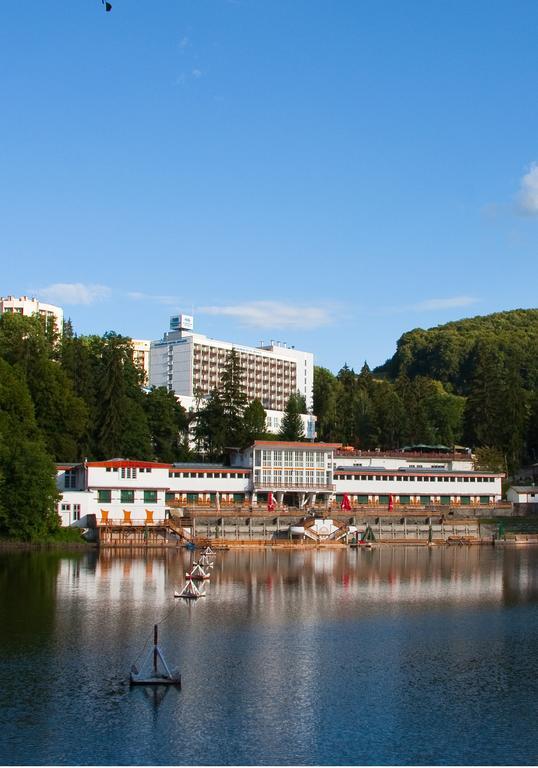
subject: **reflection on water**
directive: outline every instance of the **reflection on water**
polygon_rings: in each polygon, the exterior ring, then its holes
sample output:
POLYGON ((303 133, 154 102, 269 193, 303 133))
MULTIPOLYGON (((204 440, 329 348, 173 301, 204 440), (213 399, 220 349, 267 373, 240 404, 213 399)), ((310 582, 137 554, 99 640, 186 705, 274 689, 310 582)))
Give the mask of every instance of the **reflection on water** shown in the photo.
POLYGON ((535 763, 536 681, 531 671, 538 661, 538 549, 455 547, 429 549, 416 547, 355 550, 219 552, 205 598, 192 605, 171 597, 192 560, 188 551, 135 553, 119 550, 63 555, 45 552, 0 554, 0 702, 4 724, 0 732, 0 764, 314 764, 535 763), (183 689, 128 689, 128 670, 151 637, 152 624, 168 614, 160 629, 163 651, 182 672, 183 689))

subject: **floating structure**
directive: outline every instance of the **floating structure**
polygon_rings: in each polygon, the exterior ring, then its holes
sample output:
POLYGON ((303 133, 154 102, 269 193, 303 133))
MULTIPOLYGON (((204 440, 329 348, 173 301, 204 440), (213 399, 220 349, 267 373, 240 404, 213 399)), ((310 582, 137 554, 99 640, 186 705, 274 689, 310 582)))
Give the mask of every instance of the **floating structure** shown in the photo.
POLYGON ((139 672, 135 664, 131 666, 130 680, 130 685, 166 685, 181 686, 181 674, 176 670, 171 671, 167 664, 162 651, 158 643, 158 625, 154 624, 154 639, 153 646, 150 650, 139 672))
POLYGON ((192 568, 191 568, 190 572, 186 573, 186 578, 197 581, 202 581, 210 579, 210 574, 206 573, 202 567, 199 563, 194 563, 192 568))
POLYGON ((206 595, 205 590, 196 586, 190 577, 188 577, 186 584, 179 593, 176 589, 174 592, 174 598, 178 598, 189 599, 195 600, 206 595))
POLYGON ((213 568, 215 563, 211 561, 208 555, 203 554, 199 557, 198 562, 198 564, 204 568, 213 568))

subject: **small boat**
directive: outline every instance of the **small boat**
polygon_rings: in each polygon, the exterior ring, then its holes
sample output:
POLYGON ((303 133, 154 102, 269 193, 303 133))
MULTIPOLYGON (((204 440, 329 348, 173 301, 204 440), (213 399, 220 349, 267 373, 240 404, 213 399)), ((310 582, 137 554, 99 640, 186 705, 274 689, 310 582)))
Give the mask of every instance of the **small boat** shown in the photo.
POLYGON ((176 589, 174 592, 174 598, 192 599, 195 600, 206 595, 205 591, 203 589, 199 589, 189 577, 183 589, 179 593, 176 589))
POLYGON ((194 563, 192 568, 190 572, 186 574, 186 578, 192 580, 201 581, 210 579, 210 574, 206 573, 199 563, 194 563))
POLYGON ((170 670, 165 659, 161 648, 158 643, 158 625, 154 625, 154 642, 140 670, 133 663, 130 673, 130 685, 168 685, 181 686, 181 674, 176 670, 170 670))

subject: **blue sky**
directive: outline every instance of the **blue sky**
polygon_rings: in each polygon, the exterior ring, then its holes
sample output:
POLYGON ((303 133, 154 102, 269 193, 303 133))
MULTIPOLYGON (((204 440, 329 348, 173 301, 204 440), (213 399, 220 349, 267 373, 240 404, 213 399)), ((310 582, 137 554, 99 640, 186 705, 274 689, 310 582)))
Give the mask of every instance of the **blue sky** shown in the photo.
POLYGON ((315 353, 316 362, 337 371, 345 361, 357 368, 366 360, 373 367, 392 355, 401 332, 491 311, 536 306, 538 223, 538 5, 535 1, 361 0, 115 0, 108 15, 99 0, 20 0, 4 5, 0 30, 0 294, 32 294, 63 306, 81 334, 111 329, 138 338, 160 338, 173 311, 194 311, 196 330, 242 344, 278 338, 315 353))

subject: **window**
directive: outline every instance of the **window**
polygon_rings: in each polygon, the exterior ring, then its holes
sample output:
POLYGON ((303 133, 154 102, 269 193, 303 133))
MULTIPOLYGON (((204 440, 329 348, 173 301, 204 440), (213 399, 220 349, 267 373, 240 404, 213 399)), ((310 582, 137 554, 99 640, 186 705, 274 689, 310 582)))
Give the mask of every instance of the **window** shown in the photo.
POLYGON ((293 456, 291 451, 284 451, 284 465, 287 466, 292 466, 293 464, 293 456))
POLYGON ((144 490, 144 503, 150 504, 154 504, 157 503, 157 491, 155 490, 144 490))
POLYGON ((130 490, 122 489, 120 493, 120 497, 121 503, 125 503, 129 504, 134 503, 134 490, 130 490))
POLYGON ((67 470, 65 473, 64 482, 64 486, 67 490, 68 488, 74 489, 76 486, 76 470, 67 470))
POLYGON ((101 503, 110 503, 111 501, 111 490, 107 489, 99 489, 98 492, 98 502, 101 503))
POLYGON ((106 470, 106 472, 111 472, 111 467, 107 467, 106 470))
POLYGON ((74 504, 73 507, 73 520, 79 520, 80 518, 80 504, 74 504))
POLYGON ((124 479, 136 479, 137 473, 137 468, 124 467, 122 468, 121 469, 121 478, 124 479))
POLYGON ((61 507, 62 511, 69 511, 70 509, 70 504, 62 504, 61 507))

